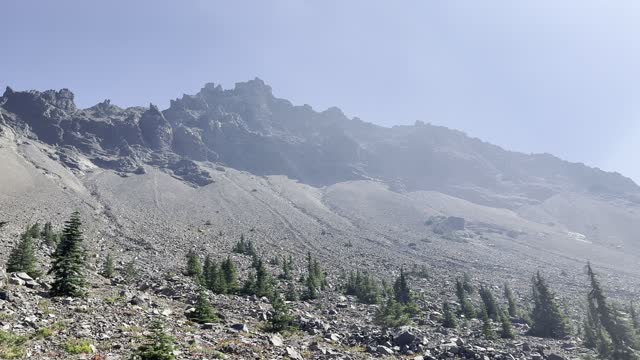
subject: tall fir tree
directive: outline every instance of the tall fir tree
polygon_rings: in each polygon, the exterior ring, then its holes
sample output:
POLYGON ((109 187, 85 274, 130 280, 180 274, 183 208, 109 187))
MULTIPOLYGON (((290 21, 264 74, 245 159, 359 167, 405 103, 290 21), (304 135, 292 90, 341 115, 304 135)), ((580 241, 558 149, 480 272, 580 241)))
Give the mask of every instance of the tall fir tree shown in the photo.
POLYGON ((266 297, 270 298, 273 294, 273 284, 272 279, 266 268, 262 259, 259 259, 256 266, 255 273, 255 279, 251 279, 248 283, 245 283, 245 287, 244 292, 255 295, 261 297, 266 297))
POLYGON ((199 255, 190 249, 186 256, 187 261, 186 266, 186 274, 191 277, 195 279, 200 279, 202 276, 202 271, 203 271, 199 255))
POLYGON ((456 295, 460 304, 461 308, 460 309, 460 313, 468 319, 472 318, 476 316, 476 312, 473 305, 468 297, 468 292, 465 290, 463 281, 456 279, 456 295))
POLYGON ((397 302, 393 296, 388 296, 386 303, 379 307, 376 311, 374 319, 374 323, 375 323, 386 328, 394 328, 405 325, 410 323, 409 315, 403 305, 397 302))
POLYGON ((453 311, 449 303, 445 301, 443 304, 443 316, 442 325, 447 328, 456 328, 457 326, 457 322, 453 311))
POLYGON ((8 272, 24 272, 34 278, 40 275, 36 268, 35 245, 34 240, 29 231, 22 234, 19 242, 11 251, 8 259, 6 268, 8 272))
POLYGON ((514 333, 512 324, 508 314, 503 311, 500 311, 499 319, 501 323, 501 338, 507 339, 511 339, 515 338, 515 334, 514 333))
POLYGON ((532 290, 534 305, 531 315, 532 327, 531 325, 530 334, 541 337, 560 338, 569 335, 570 331, 567 320, 565 316, 556 302, 555 295, 539 272, 532 278, 532 290))
POLYGON ((192 321, 200 324, 209 323, 217 321, 217 317, 214 310, 207 297, 205 292, 201 289, 198 293, 195 306, 194 307, 195 310, 188 314, 188 318, 192 321))
POLYGON ((483 322, 483 334, 486 340, 491 340, 496 338, 496 334, 492 324, 486 308, 484 306, 481 310, 481 318, 483 322))
POLYGON ((508 315, 513 318, 517 317, 517 303, 516 301, 513 293, 506 282, 504 284, 504 295, 507 301, 508 305, 508 315))
POLYGON ((155 320, 151 325, 151 330, 146 343, 138 348, 132 355, 131 360, 175 360, 174 347, 175 339, 167 334, 166 333, 161 323, 155 320))
POLYGON ((82 223, 80 217, 80 213, 76 211, 65 224, 62 238, 53 255, 53 262, 48 274, 52 274, 54 278, 50 292, 51 296, 61 296, 82 297, 86 295, 84 269, 85 252, 82 246, 83 236, 81 229, 82 223))
POLYGON ((110 253, 108 253, 106 258, 105 260, 101 271, 101 275, 106 278, 109 279, 113 278, 115 272, 113 259, 110 253))
POLYGON ((285 297, 287 301, 297 301, 299 300, 299 296, 296 288, 294 282, 290 281, 287 286, 287 290, 285 296, 285 297))
POLYGON ((463 275, 463 285, 464 289, 467 293, 467 294, 471 295, 474 293, 475 289, 472 283, 472 279, 469 273, 465 272, 463 275))
POLYGON ((396 280, 393 287, 395 299, 398 303, 402 304, 406 304, 411 302, 411 292, 409 286, 407 282, 406 275, 403 268, 402 268, 399 276, 396 280))
POLYGON ((273 332, 280 332, 285 330, 289 328, 293 320, 292 316, 289 314, 289 310, 287 306, 282 299, 280 294, 276 291, 273 291, 271 298, 271 303, 273 310, 269 319, 269 329, 273 332))
POLYGON ((41 235, 41 237, 44 241, 47 246, 54 246, 56 245, 58 240, 58 236, 56 234, 53 229, 52 223, 50 222, 46 222, 43 228, 41 235))
POLYGON ((291 273, 292 272, 293 262, 291 255, 290 254, 288 259, 284 258, 283 257, 282 266, 282 272, 279 276, 280 279, 287 280, 291 280, 293 277, 291 273))
POLYGON ((222 263, 221 268, 224 280, 225 292, 228 293, 236 293, 239 288, 238 286, 237 273, 235 265, 230 257, 226 257, 228 258, 222 263))
POLYGON ((597 335, 597 342, 596 346, 601 356, 608 356, 614 360, 635 360, 640 358, 634 349, 637 345, 638 340, 632 325, 623 316, 617 308, 609 303, 589 262, 586 267, 587 273, 591 287, 588 297, 588 303, 589 315, 592 320, 593 330, 597 335), (611 339, 609 346, 607 339, 611 339))
POLYGON ((486 310, 488 316, 494 321, 499 321, 499 307, 497 302, 491 290, 487 287, 481 286, 479 290, 479 294, 482 300, 484 305, 484 309, 486 310))
POLYGON ((355 273, 351 272, 347 280, 345 287, 345 294, 356 296, 359 302, 367 304, 377 304, 379 301, 381 291, 376 281, 367 273, 361 273, 358 271, 355 273))
POLYGON ((41 234, 40 224, 37 221, 36 223, 29 227, 27 231, 28 236, 35 239, 40 238, 41 234))

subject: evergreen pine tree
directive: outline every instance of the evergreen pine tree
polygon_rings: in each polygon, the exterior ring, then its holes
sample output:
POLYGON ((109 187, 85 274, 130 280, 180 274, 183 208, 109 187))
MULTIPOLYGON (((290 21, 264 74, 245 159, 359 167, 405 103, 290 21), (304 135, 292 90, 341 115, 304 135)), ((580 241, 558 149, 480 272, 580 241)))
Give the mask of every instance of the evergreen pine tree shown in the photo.
POLYGON ((21 235, 20 242, 11 250, 8 260, 6 270, 9 272, 24 272, 34 278, 39 276, 39 272, 36 268, 35 247, 34 241, 29 232, 27 231, 21 235))
POLYGON ((273 308, 272 314, 269 319, 270 329, 273 332, 280 332, 289 328, 293 319, 289 313, 289 311, 286 305, 277 291, 273 291, 271 299, 271 304, 273 308))
POLYGON ((598 345, 598 338, 597 332, 596 325, 592 316, 592 312, 587 310, 587 316, 583 323, 583 329, 584 333, 583 336, 584 338, 583 343, 585 347, 592 349, 597 349, 598 345))
POLYGON ((484 309, 486 310, 488 316, 494 321, 499 321, 499 308, 496 300, 493 294, 489 288, 481 286, 479 290, 479 293, 484 305, 484 309))
POLYGON ((41 235, 41 233, 40 224, 37 222, 27 229, 27 234, 28 236, 35 239, 39 238, 41 235))
POLYGON ((454 314, 448 302, 445 301, 443 304, 443 318, 442 325, 447 328, 456 328, 457 326, 457 322, 454 314))
POLYGON ((640 358, 635 352, 633 348, 637 344, 636 334, 631 325, 623 317, 617 308, 609 304, 597 278, 591 266, 589 262, 586 267, 588 276, 591 286, 591 290, 588 295, 589 314, 593 322, 598 339, 597 347, 601 356, 608 355, 614 360, 634 360, 640 358), (607 343, 606 338, 610 339, 610 347, 607 343))
POLYGON ((396 280, 393 287, 395 299, 398 303, 406 304, 411 302, 411 294, 403 268, 402 268, 399 276, 396 280))
POLYGON ((201 279, 203 270, 201 264, 199 255, 194 252, 193 250, 189 250, 186 256, 187 261, 186 268, 186 274, 191 277, 195 279, 201 279))
POLYGON ((272 279, 267 270, 262 260, 259 260, 256 270, 256 276, 255 287, 253 293, 260 297, 271 297, 273 292, 273 286, 272 279))
POLYGON ((511 339, 515 338, 515 336, 512 325, 511 321, 508 315, 502 311, 500 311, 501 333, 501 337, 505 339, 511 339))
POLYGON ((472 280, 470 275, 466 272, 463 275, 463 285, 464 289, 467 293, 467 294, 471 295, 473 294, 475 290, 472 284, 472 280))
POLYGON ((496 335, 492 325, 487 311, 486 308, 482 308, 481 313, 482 311, 483 330, 483 334, 485 338, 485 339, 490 340, 495 339, 496 335))
POLYGON ((244 234, 241 234, 240 240, 239 240, 233 248, 232 251, 239 254, 244 254, 245 252, 245 241, 244 234))
POLYGON ((204 291, 200 290, 198 294, 195 306, 194 305, 195 310, 187 315, 191 321, 202 324, 205 323, 209 323, 217 321, 217 317, 204 291))
POLYGON ((151 334, 148 338, 147 343, 138 348, 131 357, 131 360, 174 360, 175 356, 173 355, 174 347, 174 339, 170 336, 166 334, 160 322, 155 321, 151 326, 151 334))
POLYGON ((317 299, 318 297, 318 289, 316 283, 313 276, 309 275, 306 279, 305 282, 306 286, 306 290, 303 297, 304 300, 308 300, 317 299))
POLYGON ((534 307, 531 314, 532 325, 530 331, 531 335, 542 337, 561 338, 569 334, 569 327, 566 318, 560 309, 556 302, 554 293, 552 292, 539 272, 532 279, 533 284, 532 289, 534 303, 534 307))
POLYGON ((202 285, 204 285, 207 289, 211 290, 210 282, 211 278, 210 275, 212 271, 213 262, 210 255, 208 253, 205 257, 205 260, 202 267, 202 285))
POLYGON ((114 269, 114 263, 111 254, 109 253, 106 258, 104 263, 103 266, 101 273, 102 276, 108 279, 111 279, 114 275, 115 270, 114 269))
POLYGON ((124 279, 127 283, 133 283, 136 279, 138 275, 138 270, 135 263, 135 259, 130 260, 132 261, 127 262, 122 270, 122 275, 124 279))
POLYGON ((286 300, 289 301, 295 301, 299 300, 299 296, 294 283, 293 282, 289 282, 285 296, 286 300))
POLYGON ((505 281, 504 288, 504 295, 507 300, 508 304, 508 312, 509 316, 514 318, 517 317, 517 304, 515 299, 513 293, 506 282, 505 281))
POLYGON ((53 274, 54 278, 50 292, 51 296, 62 296, 81 297, 86 294, 85 290, 84 263, 85 255, 82 246, 83 237, 81 229, 81 225, 80 214, 76 210, 65 224, 62 240, 58 245, 53 255, 53 262, 52 267, 49 271, 49 274, 53 274))
POLYGON ((51 222, 47 222, 44 226, 41 234, 41 238, 42 238, 47 246, 55 246, 57 243, 58 238, 54 231, 53 232, 53 227, 51 222))
POLYGON ((476 312, 473 305, 467 296, 469 296, 467 292, 464 288, 464 284, 460 279, 456 279, 456 293, 459 302, 461 306, 460 312, 468 319, 473 318, 476 314, 476 312))
POLYGON ((351 272, 345 285, 345 294, 356 296, 359 302, 367 304, 378 304, 381 290, 375 280, 367 273, 361 274, 359 271, 355 273, 351 272))
POLYGON ((290 280, 293 278, 291 273, 292 269, 293 261, 291 257, 292 256, 289 256, 289 260, 285 259, 283 259, 282 264, 282 272, 279 276, 280 279, 286 280, 290 280))
POLYGON ((223 262, 221 267, 224 280, 224 285, 227 293, 235 293, 238 291, 237 272, 234 264, 230 257, 226 257, 228 258, 223 262))
POLYGON ((226 286, 225 282, 224 275, 216 262, 211 259, 210 255, 206 255, 203 267, 203 285, 209 290, 217 294, 222 294, 226 292, 226 286))
POLYGON ((410 322, 409 315, 405 310, 403 305, 397 302, 393 296, 389 296, 386 303, 378 308, 375 315, 374 320, 375 323, 386 328, 393 328, 406 325, 410 322))

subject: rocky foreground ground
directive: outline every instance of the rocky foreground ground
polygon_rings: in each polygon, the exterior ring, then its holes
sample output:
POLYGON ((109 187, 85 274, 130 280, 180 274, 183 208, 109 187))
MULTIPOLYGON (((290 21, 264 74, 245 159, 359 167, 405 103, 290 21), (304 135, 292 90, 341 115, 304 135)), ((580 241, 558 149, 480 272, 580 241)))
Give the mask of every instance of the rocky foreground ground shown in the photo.
MULTIPOLYGON (((317 300, 287 302, 294 319, 294 329, 281 334, 268 333, 265 325, 271 310, 269 299, 250 296, 207 294, 219 317, 220 321, 201 325, 190 322, 185 315, 192 309, 198 288, 191 278, 184 276, 180 266, 162 273, 144 273, 129 281, 119 276, 109 280, 96 274, 100 259, 91 258, 88 265, 89 293, 87 298, 49 298, 47 291, 51 279, 46 276, 35 280, 23 273, 7 274, 0 292, 0 358, 57 359, 127 359, 134 350, 147 340, 151 323, 159 319, 176 341, 174 353, 177 359, 358 359, 381 358, 432 359, 460 358, 465 359, 586 359, 595 354, 581 347, 581 338, 571 336, 558 341, 525 336, 528 326, 513 319, 517 337, 512 340, 485 340, 482 331, 482 323, 478 320, 461 321, 457 329, 446 329, 441 324, 441 298, 451 298, 439 279, 412 279, 411 283, 417 295, 429 287, 432 295, 420 296, 419 305, 425 312, 414 318, 411 325, 392 329, 384 329, 372 323, 377 305, 362 305, 354 297, 341 295, 339 278, 330 276, 329 287, 317 300)), ((233 258, 240 264, 241 279, 246 275, 248 268, 246 256, 234 254, 233 258)), ((271 266, 271 272, 277 275, 279 268, 271 266)), ((499 333, 499 323, 495 327, 499 333)))

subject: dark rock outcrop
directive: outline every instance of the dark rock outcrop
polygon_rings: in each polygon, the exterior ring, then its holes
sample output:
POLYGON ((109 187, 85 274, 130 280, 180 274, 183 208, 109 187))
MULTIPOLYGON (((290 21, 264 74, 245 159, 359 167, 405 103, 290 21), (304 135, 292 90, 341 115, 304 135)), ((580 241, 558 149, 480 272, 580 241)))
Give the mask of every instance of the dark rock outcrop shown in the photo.
POLYGON ((309 105, 297 106, 274 96, 271 87, 258 78, 225 90, 219 85, 208 83, 196 95, 185 95, 171 102, 169 108, 161 112, 156 106, 121 109, 107 100, 87 109, 76 109, 70 90, 18 92, 8 88, 0 99, 4 122, 24 131, 46 143, 76 149, 98 166, 136 174, 144 163, 170 170, 175 175, 196 185, 209 184, 210 180, 196 162, 217 162, 259 175, 286 175, 312 185, 321 186, 349 180, 374 179, 384 181, 399 191, 435 190, 480 204, 511 208, 538 203, 562 191, 583 192, 604 196, 640 199, 640 188, 628 178, 578 164, 566 162, 547 154, 529 155, 506 151, 498 147, 467 136, 461 132, 420 122, 410 126, 381 127, 356 119, 349 119, 336 107, 317 113, 309 105))
POLYGON ((155 105, 150 104, 150 108, 143 114, 139 121, 139 125, 145 144, 153 150, 167 150, 171 149, 173 138, 173 131, 170 123, 166 120, 164 116, 155 105))

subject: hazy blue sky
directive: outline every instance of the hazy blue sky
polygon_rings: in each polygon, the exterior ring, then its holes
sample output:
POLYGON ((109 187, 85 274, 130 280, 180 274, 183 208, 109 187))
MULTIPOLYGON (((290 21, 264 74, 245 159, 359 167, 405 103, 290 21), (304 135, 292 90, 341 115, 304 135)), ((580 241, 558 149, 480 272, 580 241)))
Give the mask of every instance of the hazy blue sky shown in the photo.
POLYGON ((259 76, 273 87, 275 95, 292 100, 296 104, 308 103, 318 110, 337 105, 348 115, 384 125, 405 124, 420 120, 455 128, 510 149, 528 152, 549 152, 564 158, 620 172, 639 180, 640 126, 640 1, 538 1, 453 1, 346 1, 342 0, 290 1, 159 1, 54 1, 1 1, 0 86, 10 85, 17 90, 68 87, 75 92, 78 105, 86 108, 108 97, 119 106, 147 105, 150 101, 166 108, 169 99, 197 91, 207 81, 230 87, 236 82, 259 76))

